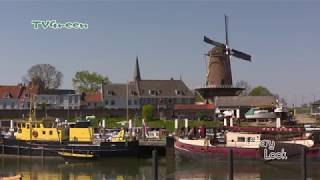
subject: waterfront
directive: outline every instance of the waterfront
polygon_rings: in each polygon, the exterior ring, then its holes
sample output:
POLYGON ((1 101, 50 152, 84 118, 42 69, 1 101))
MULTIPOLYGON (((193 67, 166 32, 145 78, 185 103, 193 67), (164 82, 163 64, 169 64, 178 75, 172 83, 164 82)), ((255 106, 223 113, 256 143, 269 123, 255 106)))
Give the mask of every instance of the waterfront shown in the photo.
MULTIPOLYGON (((147 180, 152 179, 152 163, 151 159, 130 157, 131 158, 109 158, 99 159, 88 162, 66 162, 60 158, 46 159, 42 160, 41 158, 36 159, 13 157, 1 157, 0 174, 23 174, 23 180, 128 180, 147 180)), ((228 179, 228 164, 224 162, 201 163, 194 161, 187 161, 172 157, 162 157, 159 161, 159 179, 193 179, 197 180, 222 179, 220 180, 228 179)), ((300 163, 263 163, 251 161, 236 161, 234 165, 234 171, 235 179, 241 180, 256 179, 271 180, 278 179, 300 179, 300 163)), ((318 179, 320 175, 318 168, 320 164, 319 162, 308 163, 308 179, 318 179)))

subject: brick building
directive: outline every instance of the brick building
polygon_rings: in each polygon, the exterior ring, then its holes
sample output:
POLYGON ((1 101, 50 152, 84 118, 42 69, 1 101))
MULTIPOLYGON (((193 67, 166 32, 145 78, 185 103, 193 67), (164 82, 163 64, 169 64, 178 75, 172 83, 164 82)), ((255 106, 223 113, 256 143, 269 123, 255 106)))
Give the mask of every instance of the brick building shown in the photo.
POLYGON ((137 58, 134 73, 134 77, 132 81, 125 83, 120 84, 118 83, 104 84, 102 90, 104 107, 110 109, 124 109, 128 107, 130 109, 140 109, 146 104, 150 104, 154 106, 156 110, 165 109, 173 109, 175 104, 194 104, 194 95, 185 84, 182 80, 176 80, 172 79, 166 80, 145 80, 141 79, 140 70, 138 60, 137 58))

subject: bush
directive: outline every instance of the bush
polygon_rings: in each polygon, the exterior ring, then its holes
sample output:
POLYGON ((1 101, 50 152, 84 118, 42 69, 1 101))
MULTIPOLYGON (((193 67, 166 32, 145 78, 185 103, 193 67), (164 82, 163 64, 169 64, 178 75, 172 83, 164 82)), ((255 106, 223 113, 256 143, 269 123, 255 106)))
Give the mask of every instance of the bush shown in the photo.
POLYGON ((146 105, 144 105, 142 111, 142 116, 145 120, 149 121, 152 120, 154 111, 154 107, 152 105, 148 104, 146 105))

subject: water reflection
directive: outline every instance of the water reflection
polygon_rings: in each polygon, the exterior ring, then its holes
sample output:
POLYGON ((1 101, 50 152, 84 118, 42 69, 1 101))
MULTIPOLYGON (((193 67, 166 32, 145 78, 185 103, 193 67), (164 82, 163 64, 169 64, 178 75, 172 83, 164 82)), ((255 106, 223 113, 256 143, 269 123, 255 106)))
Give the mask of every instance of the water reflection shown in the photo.
MULTIPOLYGON (((151 159, 135 158, 112 158, 100 159, 88 162, 66 162, 62 159, 57 158, 44 160, 40 159, 9 157, 1 157, 1 166, 0 174, 23 174, 23 180, 147 180, 152 179, 152 164, 151 159)), ((196 180, 207 180, 216 179, 220 180, 228 179, 228 164, 224 162, 207 162, 187 161, 171 157, 165 157, 160 159, 159 168, 159 173, 160 179, 196 180)), ((300 167, 299 163, 291 163, 283 164, 275 163, 271 164, 252 161, 236 161, 234 168, 235 179, 239 180, 258 179, 266 180, 269 179, 300 179, 300 167)), ((313 161, 308 168, 308 176, 312 179, 317 179, 320 175, 318 171, 319 163, 313 161)))

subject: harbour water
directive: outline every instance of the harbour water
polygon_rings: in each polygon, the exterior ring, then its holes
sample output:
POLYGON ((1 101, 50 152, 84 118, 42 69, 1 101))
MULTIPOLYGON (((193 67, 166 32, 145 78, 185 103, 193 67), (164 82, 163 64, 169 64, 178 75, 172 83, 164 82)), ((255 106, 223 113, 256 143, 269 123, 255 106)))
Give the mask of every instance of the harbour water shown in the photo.
MULTIPOLYGON (((0 174, 13 175, 19 174, 23 175, 23 180, 148 180, 153 179, 152 172, 152 160, 148 158, 138 158, 134 157, 126 158, 110 158, 98 159, 90 161, 67 162, 59 158, 33 159, 26 157, 0 157, 0 174)), ((208 179, 228 180, 228 164, 225 162, 210 162, 202 163, 194 161, 187 161, 172 157, 161 157, 159 160, 159 179, 210 180, 208 179)), ((235 161, 234 168, 234 175, 236 180, 248 180, 252 179, 273 180, 277 179, 282 180, 289 179, 287 180, 301 179, 299 162, 293 163, 267 163, 251 161, 235 161)), ((308 179, 320 179, 320 162, 308 162, 308 179)))

